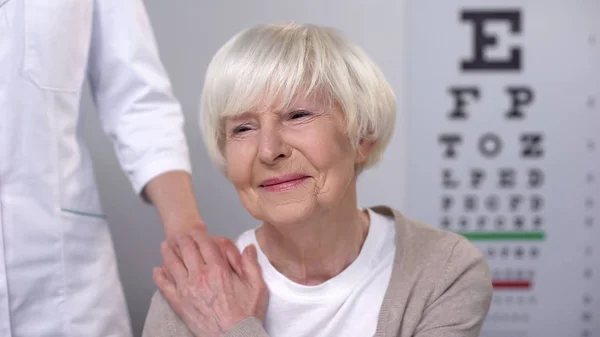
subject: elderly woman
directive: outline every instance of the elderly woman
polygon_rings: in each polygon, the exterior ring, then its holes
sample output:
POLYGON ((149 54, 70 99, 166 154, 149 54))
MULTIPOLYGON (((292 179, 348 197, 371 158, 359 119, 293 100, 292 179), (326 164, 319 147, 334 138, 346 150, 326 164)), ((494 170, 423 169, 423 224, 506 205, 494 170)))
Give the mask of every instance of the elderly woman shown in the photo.
POLYGON ((480 251, 463 237, 409 219, 396 210, 383 206, 362 209, 357 206, 357 178, 362 171, 378 163, 393 134, 396 110, 394 93, 380 70, 362 50, 332 29, 309 25, 258 25, 236 35, 217 52, 208 67, 202 98, 201 116, 203 133, 210 156, 235 187, 244 206, 262 224, 238 237, 237 248, 225 239, 218 244, 200 238, 181 237, 176 246, 163 245, 164 266, 155 270, 155 279, 160 291, 153 298, 144 329, 144 336, 248 337, 333 336, 427 337, 478 336, 491 301, 492 289, 488 268, 480 251))

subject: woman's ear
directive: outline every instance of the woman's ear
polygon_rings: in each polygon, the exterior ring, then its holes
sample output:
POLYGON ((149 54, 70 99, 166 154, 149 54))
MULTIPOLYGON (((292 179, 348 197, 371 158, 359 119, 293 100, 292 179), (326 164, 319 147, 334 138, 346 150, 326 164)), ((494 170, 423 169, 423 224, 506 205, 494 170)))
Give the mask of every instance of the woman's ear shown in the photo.
POLYGON ((377 142, 368 138, 362 138, 359 143, 359 145, 357 149, 357 154, 355 162, 355 164, 361 164, 365 162, 370 156, 377 142))

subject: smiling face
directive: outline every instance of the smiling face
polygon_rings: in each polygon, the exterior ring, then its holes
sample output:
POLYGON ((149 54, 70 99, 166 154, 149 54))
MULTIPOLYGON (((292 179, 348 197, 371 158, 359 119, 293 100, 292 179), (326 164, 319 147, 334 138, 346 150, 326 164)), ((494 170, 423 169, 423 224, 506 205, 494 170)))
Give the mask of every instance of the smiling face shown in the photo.
POLYGON ((301 98, 293 101, 289 107, 280 111, 259 104, 255 109, 237 116, 225 118, 225 141, 223 149, 227 165, 225 173, 235 187, 245 207, 255 218, 274 224, 298 223, 341 206, 345 203, 356 203, 356 178, 355 165, 364 162, 368 157, 372 144, 362 141, 358 148, 354 148, 347 135, 345 118, 337 104, 328 104, 326 100, 315 98, 301 98))

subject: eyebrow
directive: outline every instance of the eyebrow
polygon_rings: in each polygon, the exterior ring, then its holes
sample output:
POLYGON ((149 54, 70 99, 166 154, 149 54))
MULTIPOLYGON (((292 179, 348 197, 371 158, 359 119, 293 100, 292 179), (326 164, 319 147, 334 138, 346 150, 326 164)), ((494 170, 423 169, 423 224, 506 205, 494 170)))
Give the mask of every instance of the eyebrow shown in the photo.
MULTIPOLYGON (((284 106, 280 109, 275 110, 273 109, 269 109, 269 112, 274 114, 281 115, 288 113, 292 111, 300 110, 304 110, 312 112, 317 112, 323 110, 316 107, 314 102, 302 100, 296 100, 291 102, 288 106, 284 106)), ((251 118, 257 115, 255 109, 250 109, 252 110, 245 111, 238 114, 232 115, 227 118, 234 120, 239 119, 251 118)))
MULTIPOLYGON (((257 112, 253 110, 248 110, 250 111, 245 111, 235 115, 229 116, 228 118, 232 120, 250 118, 254 117, 258 114, 257 112)), ((280 115, 286 113, 291 108, 285 108, 280 110, 274 111, 269 111, 269 113, 277 114, 280 115)))

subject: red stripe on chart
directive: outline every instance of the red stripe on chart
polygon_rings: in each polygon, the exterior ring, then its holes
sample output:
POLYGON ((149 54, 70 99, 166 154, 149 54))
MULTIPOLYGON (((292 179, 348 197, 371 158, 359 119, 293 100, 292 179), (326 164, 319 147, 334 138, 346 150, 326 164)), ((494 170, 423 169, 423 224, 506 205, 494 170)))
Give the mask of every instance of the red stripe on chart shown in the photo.
POLYGON ((512 281, 494 280, 493 282, 492 280, 493 288, 496 289, 527 289, 531 288, 532 285, 530 281, 512 281))

